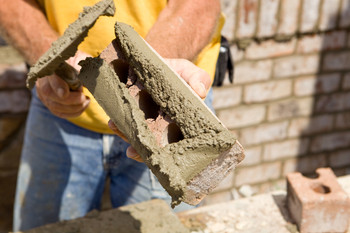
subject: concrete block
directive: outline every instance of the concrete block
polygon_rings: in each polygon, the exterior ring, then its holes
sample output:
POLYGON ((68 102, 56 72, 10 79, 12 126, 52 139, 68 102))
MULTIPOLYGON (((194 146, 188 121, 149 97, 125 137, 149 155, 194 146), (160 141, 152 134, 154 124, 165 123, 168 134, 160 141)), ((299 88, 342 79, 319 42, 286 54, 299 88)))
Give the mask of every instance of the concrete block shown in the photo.
POLYGON ((319 177, 315 179, 310 179, 302 176, 301 173, 292 173, 287 175, 287 202, 290 214, 296 222, 299 228, 300 233, 310 233, 315 232, 319 233, 326 232, 344 232, 348 230, 350 215, 350 200, 348 196, 337 182, 336 177, 330 168, 319 168, 316 172, 318 173, 319 177))

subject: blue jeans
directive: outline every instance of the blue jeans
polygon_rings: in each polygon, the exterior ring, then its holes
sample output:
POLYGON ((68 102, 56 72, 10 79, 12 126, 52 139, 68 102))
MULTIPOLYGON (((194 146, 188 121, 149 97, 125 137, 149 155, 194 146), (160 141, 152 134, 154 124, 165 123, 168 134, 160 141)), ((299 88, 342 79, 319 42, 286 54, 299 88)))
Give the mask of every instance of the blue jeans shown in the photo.
MULTIPOLYGON (((84 129, 51 114, 49 110, 44 106, 33 91, 31 105, 27 121, 25 137, 17 183, 14 211, 14 231, 22 231, 53 222, 81 217, 93 209, 99 209, 107 175, 110 179, 110 194, 113 207, 117 207, 140 202, 156 198, 162 199, 170 203, 170 197, 144 163, 140 163, 126 157, 125 151, 129 145, 116 135, 100 134, 84 129)), ((193 207, 183 203, 174 210, 182 211, 193 207)), ((212 93, 206 101, 211 102, 212 93)))

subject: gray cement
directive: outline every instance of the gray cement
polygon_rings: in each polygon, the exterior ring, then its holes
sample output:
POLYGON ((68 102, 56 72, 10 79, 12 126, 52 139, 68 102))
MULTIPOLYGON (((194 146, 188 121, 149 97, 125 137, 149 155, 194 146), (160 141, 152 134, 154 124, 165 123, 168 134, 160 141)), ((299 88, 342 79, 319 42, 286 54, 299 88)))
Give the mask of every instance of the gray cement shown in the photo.
POLYGON ((30 70, 28 74, 27 87, 31 89, 33 88, 37 79, 43 77, 53 74, 58 68, 62 71, 58 73, 63 79, 67 69, 71 71, 66 75, 71 78, 67 80, 68 83, 72 83, 72 86, 79 85, 79 80, 74 79, 74 76, 70 75, 72 68, 71 69, 67 68, 67 64, 62 64, 69 58, 75 55, 79 44, 82 42, 87 35, 89 30, 95 23, 99 16, 103 15, 108 16, 113 16, 115 12, 115 8, 113 0, 103 0, 91 7, 85 7, 83 12, 79 16, 77 20, 71 24, 60 38, 52 44, 51 48, 44 54, 30 70))
POLYGON ((123 233, 188 233, 190 232, 180 221, 165 202, 160 200, 153 200, 150 201, 101 212, 95 210, 89 213, 83 218, 51 224, 27 231, 25 233, 74 233, 110 233, 114 232, 123 233))
POLYGON ((183 140, 160 147, 154 135, 148 127, 145 118, 145 114, 139 108, 136 102, 116 74, 121 72, 114 71, 115 67, 108 65, 106 61, 100 58, 94 58, 81 62, 82 68, 79 77, 120 130, 128 139, 131 144, 141 156, 163 186, 173 198, 173 207, 183 201, 194 205, 223 179, 225 174, 241 161, 244 157, 242 148, 232 135, 206 106, 203 102, 173 70, 145 42, 130 26, 122 23, 116 23, 116 45, 122 52, 123 56, 131 66, 134 72, 154 101, 167 116, 176 123, 184 136, 183 140))

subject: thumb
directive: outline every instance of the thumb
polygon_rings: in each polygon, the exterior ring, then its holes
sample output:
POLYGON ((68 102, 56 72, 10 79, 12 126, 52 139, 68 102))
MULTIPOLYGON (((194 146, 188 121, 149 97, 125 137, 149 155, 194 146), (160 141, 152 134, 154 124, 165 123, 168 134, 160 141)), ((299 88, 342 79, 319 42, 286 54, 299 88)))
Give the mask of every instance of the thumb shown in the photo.
POLYGON ((52 89, 58 97, 62 99, 66 98, 69 94, 70 91, 69 88, 68 84, 65 81, 55 74, 49 77, 49 82, 52 89))

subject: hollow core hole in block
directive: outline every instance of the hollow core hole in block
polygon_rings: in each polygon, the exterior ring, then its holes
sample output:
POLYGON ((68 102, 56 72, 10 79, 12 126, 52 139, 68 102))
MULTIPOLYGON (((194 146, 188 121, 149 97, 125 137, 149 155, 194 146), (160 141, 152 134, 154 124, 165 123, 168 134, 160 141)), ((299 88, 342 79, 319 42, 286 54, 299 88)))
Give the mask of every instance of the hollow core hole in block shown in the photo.
POLYGON ((317 193, 323 194, 327 194, 331 192, 331 191, 330 187, 327 186, 319 182, 314 182, 316 183, 311 183, 311 185, 310 185, 312 190, 317 193))
POLYGON ((144 112, 145 116, 145 119, 150 119, 148 118, 156 119, 159 114, 160 107, 154 102, 150 94, 145 91, 146 90, 141 90, 139 93, 139 105, 140 109, 144 112))
POLYGON ((125 61, 121 59, 116 59, 111 62, 116 73, 122 83, 126 84, 129 73, 129 64, 125 61))
POLYGON ((167 136, 168 142, 169 144, 178 142, 184 139, 184 137, 179 127, 174 123, 170 123, 168 126, 168 132, 167 136))

